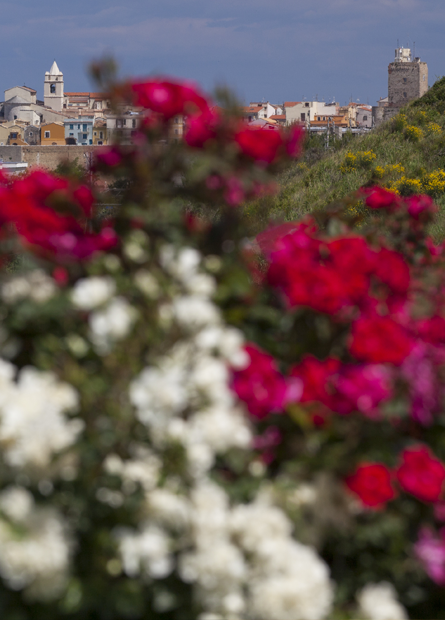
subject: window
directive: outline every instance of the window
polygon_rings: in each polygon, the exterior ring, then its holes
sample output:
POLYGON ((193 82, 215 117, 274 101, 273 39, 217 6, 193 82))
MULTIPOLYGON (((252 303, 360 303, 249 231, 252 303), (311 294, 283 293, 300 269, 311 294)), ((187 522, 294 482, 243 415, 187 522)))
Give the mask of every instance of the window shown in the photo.
POLYGON ((82 139, 85 140, 87 139, 87 135, 88 134, 84 133, 82 139))
POLYGON ((51 94, 55 94, 56 92, 56 88, 55 84, 51 84, 50 87, 50 92, 51 94))
POLYGON ((84 133, 85 132, 87 131, 87 124, 83 124, 83 125, 82 129, 84 133))
POLYGON ((101 145, 104 143, 102 141, 97 141, 99 142, 96 144, 101 145))
POLYGON ((94 135, 95 136, 97 136, 97 132, 95 130, 94 135))
POLYGON ((305 104, 305 107, 309 107, 309 103, 307 101, 305 104))
POLYGON ((102 141, 103 137, 103 133, 101 130, 99 133, 99 137, 102 141))
POLYGON ((70 130, 73 130, 74 129, 74 125, 72 124, 70 124, 69 127, 70 130))
POLYGON ((136 121, 134 118, 132 121, 132 127, 135 128, 136 126, 136 121))
POLYGON ((122 128, 123 124, 122 126, 122 121, 121 119, 117 119, 116 122, 116 127, 118 128, 122 128))
POLYGON ((17 119, 17 115, 14 115, 14 120, 16 120, 17 119))
POLYGON ((407 78, 403 78, 403 82, 406 83, 407 83, 407 78))
POLYGON ((17 132, 13 132, 12 134, 11 132, 11 138, 13 139, 17 139, 17 132))
POLYGON ((50 131, 45 131, 44 133, 44 137, 46 138, 50 138, 50 131))
POLYGON ((77 130, 78 128, 80 130, 81 127, 79 123, 77 126, 77 130))
POLYGON ((301 119, 299 120, 303 121, 307 120, 305 118, 306 114, 305 113, 301 113, 301 119))
POLYGON ((177 136, 178 133, 178 130, 176 129, 175 128, 174 132, 177 136))
POLYGON ((33 136, 33 132, 29 132, 29 136, 33 136))
POLYGON ((403 97, 406 98, 407 97, 407 93, 405 92, 403 92, 403 97))
POLYGON ((363 118, 364 121, 367 121, 368 119, 367 115, 364 115, 363 118))
POLYGON ((69 133, 70 138, 72 136, 74 136, 74 133, 69 133))

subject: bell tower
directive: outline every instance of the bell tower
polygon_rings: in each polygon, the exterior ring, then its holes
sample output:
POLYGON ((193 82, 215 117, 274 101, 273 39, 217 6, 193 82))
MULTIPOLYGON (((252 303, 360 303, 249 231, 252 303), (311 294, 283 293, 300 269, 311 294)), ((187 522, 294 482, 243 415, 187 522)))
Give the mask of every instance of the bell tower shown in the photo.
POLYGON ((56 111, 60 112, 63 110, 64 90, 63 74, 59 69, 55 59, 50 70, 45 73, 44 90, 44 105, 56 111))

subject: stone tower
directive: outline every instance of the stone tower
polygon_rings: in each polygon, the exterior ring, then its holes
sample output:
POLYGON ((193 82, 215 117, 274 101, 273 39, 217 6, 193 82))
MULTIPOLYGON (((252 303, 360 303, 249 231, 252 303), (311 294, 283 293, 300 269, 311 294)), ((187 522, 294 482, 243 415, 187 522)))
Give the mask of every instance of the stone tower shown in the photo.
POLYGON ((45 73, 44 92, 44 105, 56 111, 61 112, 63 108, 64 92, 63 74, 59 69, 55 60, 54 61, 50 70, 45 73))
POLYGON ((388 65, 388 106, 402 107, 410 101, 419 98, 428 91, 428 68, 426 63, 420 61, 420 57, 413 58, 411 54, 411 50, 406 48, 397 48, 395 51, 395 60, 388 65))

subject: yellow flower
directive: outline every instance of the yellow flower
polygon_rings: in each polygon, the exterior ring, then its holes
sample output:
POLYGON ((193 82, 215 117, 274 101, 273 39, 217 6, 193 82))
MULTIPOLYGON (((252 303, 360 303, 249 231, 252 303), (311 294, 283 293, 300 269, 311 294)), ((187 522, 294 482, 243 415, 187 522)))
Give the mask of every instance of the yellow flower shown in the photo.
POLYGON ((413 125, 410 125, 405 127, 404 132, 405 136, 410 140, 414 142, 417 142, 423 138, 423 131, 419 128, 413 125))
POLYGON ((418 179, 408 178, 404 175, 393 184, 393 191, 397 191, 397 193, 403 196, 407 196, 422 193, 423 186, 422 181, 418 179))
POLYGON ((433 196, 443 193, 445 190, 445 171, 439 169, 425 175, 422 180, 423 190, 424 192, 433 196))
POLYGON ((441 133, 442 129, 440 125, 436 123, 430 122, 427 127, 427 129, 429 133, 434 135, 438 135, 441 133))

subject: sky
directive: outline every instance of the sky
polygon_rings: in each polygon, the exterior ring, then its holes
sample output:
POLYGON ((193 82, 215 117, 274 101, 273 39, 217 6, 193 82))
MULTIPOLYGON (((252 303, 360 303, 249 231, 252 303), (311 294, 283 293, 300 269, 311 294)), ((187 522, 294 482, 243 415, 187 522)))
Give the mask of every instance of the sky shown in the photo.
POLYGON ((246 0, 128 0, 119 4, 114 0, 78 0, 71 2, 56 0, 26 0, 4 2, 0 0, 2 55, 0 66, 0 90, 23 84, 37 89, 39 98, 43 98, 44 73, 49 70, 54 59, 63 73, 66 92, 96 89, 88 76, 88 63, 110 54, 118 61, 122 75, 143 76, 164 74, 197 81, 208 93, 221 83, 232 88, 242 102, 265 101, 335 100, 343 104, 350 100, 373 104, 387 93, 387 66, 393 59, 397 43, 410 48, 415 40, 416 55, 428 63, 430 86, 445 73, 445 0, 246 0))

